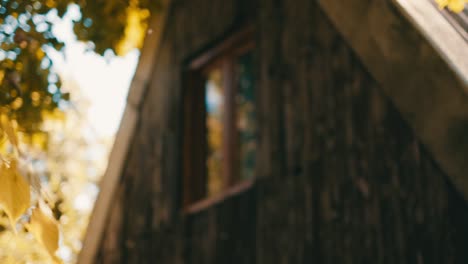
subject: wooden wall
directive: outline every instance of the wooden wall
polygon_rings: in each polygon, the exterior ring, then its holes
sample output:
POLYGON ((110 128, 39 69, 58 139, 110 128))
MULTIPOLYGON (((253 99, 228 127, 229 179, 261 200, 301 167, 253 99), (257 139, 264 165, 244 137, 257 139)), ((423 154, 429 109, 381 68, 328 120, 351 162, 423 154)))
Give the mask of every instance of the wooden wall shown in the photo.
POLYGON ((252 263, 468 263, 468 209, 464 200, 456 193, 439 167, 414 136, 412 131, 315 2, 308 0, 289 1, 285 0, 174 0, 151 83, 148 88, 141 111, 142 116, 135 134, 96 263, 167 263, 171 264, 252 263), (257 47, 255 57, 258 64, 257 75, 260 136, 258 154, 257 182, 253 188, 197 214, 184 215, 180 212, 181 136, 181 104, 183 65, 200 51, 240 28, 245 24, 254 24, 257 31, 257 47))

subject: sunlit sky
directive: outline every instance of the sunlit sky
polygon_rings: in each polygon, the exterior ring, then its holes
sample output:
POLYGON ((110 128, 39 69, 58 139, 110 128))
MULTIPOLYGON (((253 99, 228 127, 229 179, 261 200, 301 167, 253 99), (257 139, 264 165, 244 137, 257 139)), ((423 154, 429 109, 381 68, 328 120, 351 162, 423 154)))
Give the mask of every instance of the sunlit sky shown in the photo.
POLYGON ((77 82, 83 95, 89 100, 90 104, 87 115, 91 125, 99 135, 105 137, 114 135, 118 127, 125 103, 127 92, 135 70, 139 54, 137 50, 130 52, 124 57, 114 57, 106 60, 105 58, 90 51, 86 51, 87 45, 77 41, 73 31, 72 19, 76 18, 80 16, 79 9, 75 6, 71 6, 63 19, 56 22, 53 29, 55 36, 66 43, 63 54, 52 49, 48 53, 53 61, 54 69, 63 77, 77 82))
MULTIPOLYGON (((63 20, 56 20, 53 30, 58 39, 63 41, 66 44, 62 53, 52 49, 47 51, 52 60, 54 69, 65 81, 63 86, 66 90, 66 81, 75 82, 79 87, 80 93, 89 103, 86 115, 92 129, 96 133, 98 138, 109 138, 115 135, 118 128, 126 100, 127 93, 137 64, 139 53, 137 50, 129 53, 124 57, 116 57, 108 58, 98 55, 91 51, 87 51, 87 44, 77 41, 73 31, 73 25, 72 20, 79 17, 80 13, 78 7, 74 6, 70 6, 63 20)), ((75 197, 73 205, 75 209, 90 212, 97 194, 97 190, 95 185, 91 184, 82 193, 75 197)), ((71 250, 66 246, 62 244, 57 253, 60 257, 68 262, 71 260, 71 250)))

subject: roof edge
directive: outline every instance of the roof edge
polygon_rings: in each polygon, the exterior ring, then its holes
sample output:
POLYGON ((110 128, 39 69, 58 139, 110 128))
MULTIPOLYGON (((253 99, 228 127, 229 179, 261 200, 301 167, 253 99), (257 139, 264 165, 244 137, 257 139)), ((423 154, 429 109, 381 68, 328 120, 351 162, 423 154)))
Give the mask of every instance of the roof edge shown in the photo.
POLYGON ((89 223, 83 243, 83 247, 78 258, 78 264, 93 264, 95 261, 111 206, 122 172, 139 118, 139 108, 155 63, 154 63, 159 51, 159 44, 161 41, 170 6, 171 0, 163 0, 162 11, 151 18, 137 67, 127 95, 127 103, 121 121, 109 158, 109 163, 103 176, 100 183, 100 192, 96 201, 89 223))

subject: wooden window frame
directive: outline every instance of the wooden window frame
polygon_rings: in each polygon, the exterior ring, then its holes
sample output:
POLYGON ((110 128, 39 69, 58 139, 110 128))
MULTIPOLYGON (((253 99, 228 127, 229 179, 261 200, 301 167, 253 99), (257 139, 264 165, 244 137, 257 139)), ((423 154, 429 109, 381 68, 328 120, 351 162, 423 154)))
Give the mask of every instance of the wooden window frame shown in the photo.
POLYGON ((220 43, 194 59, 188 64, 188 68, 184 78, 184 92, 183 96, 184 116, 183 142, 182 197, 182 203, 183 213, 188 214, 196 213, 212 206, 228 198, 248 190, 254 185, 255 179, 239 180, 235 164, 237 146, 236 111, 235 100, 236 90, 234 85, 235 81, 233 59, 255 48, 255 43, 253 39, 253 27, 248 27, 242 31, 232 35, 220 43), (222 190, 218 195, 206 196, 207 169, 206 164, 206 124, 205 93, 204 87, 206 74, 214 68, 220 68, 223 72, 223 86, 225 93, 225 110, 223 123, 223 142, 222 146, 223 158, 222 172, 223 186, 222 190))

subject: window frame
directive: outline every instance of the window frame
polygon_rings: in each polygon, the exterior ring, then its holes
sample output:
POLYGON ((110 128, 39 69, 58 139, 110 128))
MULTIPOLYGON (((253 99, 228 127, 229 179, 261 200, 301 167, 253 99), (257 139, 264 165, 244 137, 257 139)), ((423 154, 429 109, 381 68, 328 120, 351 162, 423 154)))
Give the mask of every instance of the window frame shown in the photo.
POLYGON ((236 94, 234 62, 236 58, 255 49, 254 28, 249 26, 243 30, 231 35, 227 38, 203 52, 190 61, 184 75, 183 104, 183 133, 182 144, 183 148, 182 189, 182 211, 186 214, 192 214, 206 209, 228 198, 248 190, 254 185, 255 176, 251 179, 240 180, 236 169, 237 145, 236 111, 235 98, 236 94), (225 110, 223 124, 223 160, 222 171, 223 187, 219 194, 207 196, 206 192, 207 174, 206 162, 207 146, 206 137, 207 133, 206 124, 205 93, 205 82, 207 73, 216 68, 222 69, 223 75, 223 88, 225 92, 225 110))

